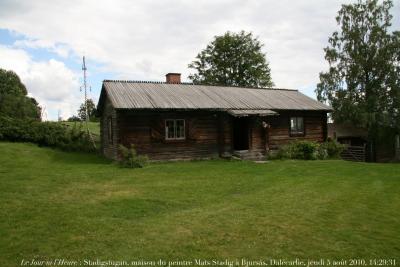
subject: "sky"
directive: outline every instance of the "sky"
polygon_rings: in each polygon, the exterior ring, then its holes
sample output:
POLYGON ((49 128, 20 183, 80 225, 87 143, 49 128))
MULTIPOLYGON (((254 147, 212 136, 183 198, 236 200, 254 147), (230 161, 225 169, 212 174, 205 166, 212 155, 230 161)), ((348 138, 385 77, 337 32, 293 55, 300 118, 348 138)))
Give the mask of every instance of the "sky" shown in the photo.
MULTIPOLYGON (((227 31, 237 32, 242 30, 253 33, 264 45, 263 50, 270 65, 273 81, 278 88, 294 88, 315 99, 314 91, 319 80, 319 73, 327 69, 323 49, 328 43, 329 36, 338 28, 335 19, 341 4, 355 2, 348 0, 205 0, 192 1, 166 0, 115 0, 111 1, 93 0, 0 0, 0 68, 12 70, 18 74, 27 88, 30 96, 36 98, 45 111, 43 119, 56 120, 59 113, 64 120, 75 114, 80 104, 83 103, 81 61, 84 54, 86 58, 88 71, 88 83, 92 86, 88 96, 97 103, 103 79, 112 79, 164 81, 166 72, 182 72, 183 81, 190 81, 186 78, 192 71, 187 66, 195 57, 217 35, 221 35, 227 31)), ((393 29, 400 30, 400 0, 394 0, 393 17, 393 29)))

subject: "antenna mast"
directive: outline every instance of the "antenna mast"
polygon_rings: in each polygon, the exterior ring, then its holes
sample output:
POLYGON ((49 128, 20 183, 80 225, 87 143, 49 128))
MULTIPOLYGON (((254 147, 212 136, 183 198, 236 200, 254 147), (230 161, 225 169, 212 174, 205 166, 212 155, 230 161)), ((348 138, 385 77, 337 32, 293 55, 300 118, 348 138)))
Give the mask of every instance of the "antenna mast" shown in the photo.
POLYGON ((83 69, 83 81, 84 97, 85 111, 85 115, 86 125, 87 125, 89 120, 89 116, 87 102, 87 79, 86 72, 87 70, 85 60, 85 56, 83 56, 82 71, 83 69))
MULTIPOLYGON (((88 125, 89 119, 88 105, 87 98, 87 75, 86 73, 87 69, 85 60, 85 56, 83 56, 82 71, 83 69, 83 84, 84 96, 85 114, 85 119, 86 129, 92 142, 94 148, 96 149, 96 146, 88 125)), ((82 88, 81 86, 81 90, 82 92, 82 88)), ((90 90, 91 90, 90 86, 89 89, 90 90)))

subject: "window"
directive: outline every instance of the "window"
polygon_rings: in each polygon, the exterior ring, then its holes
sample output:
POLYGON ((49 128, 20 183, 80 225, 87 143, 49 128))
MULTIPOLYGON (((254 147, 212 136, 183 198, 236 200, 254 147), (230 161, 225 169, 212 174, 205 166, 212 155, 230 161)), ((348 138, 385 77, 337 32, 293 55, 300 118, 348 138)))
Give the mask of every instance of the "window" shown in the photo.
POLYGON ((165 136, 167 140, 181 140, 185 139, 185 120, 181 119, 169 119, 165 121, 165 136))
POLYGON ((303 117, 291 117, 290 120, 290 134, 293 135, 304 135, 304 122, 303 117))
POLYGON ((107 123, 107 128, 108 140, 109 144, 113 144, 113 126, 112 117, 109 117, 107 123))

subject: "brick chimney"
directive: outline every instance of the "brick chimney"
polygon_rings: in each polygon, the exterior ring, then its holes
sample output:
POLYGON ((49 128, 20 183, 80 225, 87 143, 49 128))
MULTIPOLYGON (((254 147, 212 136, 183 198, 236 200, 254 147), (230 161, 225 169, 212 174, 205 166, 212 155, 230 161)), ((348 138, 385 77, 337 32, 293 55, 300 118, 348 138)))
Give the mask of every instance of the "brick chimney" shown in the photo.
POLYGON ((175 84, 180 84, 181 82, 181 74, 179 73, 170 73, 166 74, 166 83, 175 84))

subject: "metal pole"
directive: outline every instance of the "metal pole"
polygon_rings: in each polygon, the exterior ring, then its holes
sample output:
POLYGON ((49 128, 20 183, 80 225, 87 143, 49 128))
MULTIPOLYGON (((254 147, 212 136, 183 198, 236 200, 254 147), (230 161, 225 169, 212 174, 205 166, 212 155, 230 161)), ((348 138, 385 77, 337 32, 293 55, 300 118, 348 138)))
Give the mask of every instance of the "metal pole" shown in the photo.
POLYGON ((82 68, 84 76, 84 81, 83 79, 84 85, 84 95, 85 111, 85 118, 87 124, 89 117, 87 103, 87 89, 86 72, 87 68, 86 67, 85 60, 85 56, 83 56, 83 64, 82 68))
POLYGON ((83 63, 82 67, 84 79, 83 81, 84 89, 84 94, 85 114, 85 118, 86 128, 92 142, 94 148, 96 149, 96 146, 93 138, 88 126, 89 118, 88 106, 87 99, 87 90, 86 69, 87 71, 85 60, 85 56, 83 56, 83 63))

